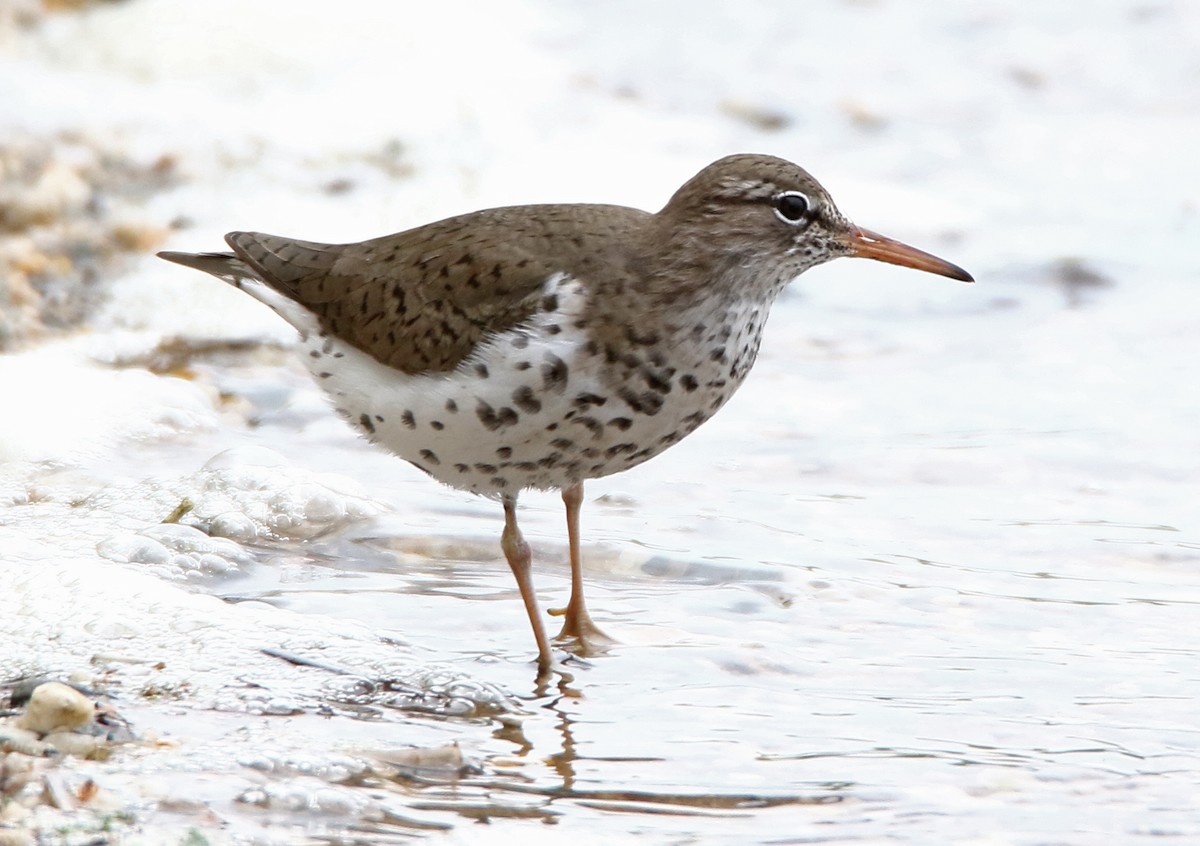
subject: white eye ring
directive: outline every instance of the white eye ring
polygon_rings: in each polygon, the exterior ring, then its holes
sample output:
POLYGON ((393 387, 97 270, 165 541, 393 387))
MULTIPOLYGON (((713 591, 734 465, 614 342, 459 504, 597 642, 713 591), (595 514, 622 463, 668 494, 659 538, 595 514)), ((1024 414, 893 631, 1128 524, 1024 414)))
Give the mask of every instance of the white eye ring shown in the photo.
POLYGON ((813 212, 813 205, 807 196, 800 192, 794 191, 784 191, 774 197, 774 212, 781 221, 791 226, 798 226, 807 224, 810 220, 813 212))

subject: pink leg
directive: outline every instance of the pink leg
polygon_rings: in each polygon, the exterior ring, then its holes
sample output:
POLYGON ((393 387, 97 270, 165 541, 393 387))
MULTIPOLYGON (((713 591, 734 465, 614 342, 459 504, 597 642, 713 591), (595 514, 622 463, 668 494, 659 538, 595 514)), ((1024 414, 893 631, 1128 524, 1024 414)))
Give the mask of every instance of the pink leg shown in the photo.
POLYGON ((538 666, 543 673, 550 668, 552 661, 551 648, 539 612, 531 574, 531 566, 532 554, 517 525, 515 496, 506 496, 503 501, 505 517, 505 527, 502 534, 501 543, 504 554, 516 580, 530 620, 538 648, 538 666))
POLYGON ((612 642, 612 638, 603 633, 593 622, 585 606, 580 543, 579 517, 583 500, 583 483, 579 482, 562 490, 562 496, 566 510, 572 582, 570 599, 565 609, 553 609, 549 612, 556 616, 564 616, 564 625, 555 640, 571 640, 577 642, 581 654, 588 655, 603 651, 604 644, 612 642))

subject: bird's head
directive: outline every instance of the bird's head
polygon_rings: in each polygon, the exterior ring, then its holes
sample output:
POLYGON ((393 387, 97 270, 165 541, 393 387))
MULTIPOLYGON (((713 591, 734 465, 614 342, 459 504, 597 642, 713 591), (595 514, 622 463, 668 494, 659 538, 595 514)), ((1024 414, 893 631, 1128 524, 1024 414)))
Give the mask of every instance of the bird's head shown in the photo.
POLYGON ((826 190, 805 170, 783 159, 764 155, 743 154, 725 157, 703 169, 680 188, 656 217, 661 240, 672 240, 677 256, 690 256, 686 263, 705 263, 720 270, 719 276, 732 271, 732 278, 761 278, 775 293, 802 272, 814 266, 842 256, 863 257, 929 272, 966 282, 974 280, 965 270, 933 255, 851 223, 837 208, 826 190))

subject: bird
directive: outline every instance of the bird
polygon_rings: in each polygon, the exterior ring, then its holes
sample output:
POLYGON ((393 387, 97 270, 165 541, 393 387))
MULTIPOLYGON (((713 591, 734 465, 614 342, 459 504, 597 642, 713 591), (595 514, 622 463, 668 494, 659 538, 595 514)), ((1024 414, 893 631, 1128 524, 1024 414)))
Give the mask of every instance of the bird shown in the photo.
POLYGON ((535 204, 482 209, 366 241, 333 245, 240 230, 224 236, 229 252, 159 252, 159 257, 215 276, 264 303, 298 331, 304 362, 339 414, 368 438, 446 485, 500 502, 505 520, 499 544, 515 578, 535 638, 539 673, 548 673, 555 659, 534 591, 531 551, 517 524, 517 499, 524 489, 559 490, 564 503, 571 575, 569 598, 556 642, 585 657, 603 651, 610 638, 592 621, 584 596, 579 525, 586 481, 631 469, 679 442, 716 413, 742 384, 755 361, 770 308, 784 287, 805 271, 838 257, 863 257, 973 283, 972 275, 952 263, 849 222, 817 180, 796 164, 769 154, 735 154, 714 161, 686 181, 657 213, 607 204, 535 204))

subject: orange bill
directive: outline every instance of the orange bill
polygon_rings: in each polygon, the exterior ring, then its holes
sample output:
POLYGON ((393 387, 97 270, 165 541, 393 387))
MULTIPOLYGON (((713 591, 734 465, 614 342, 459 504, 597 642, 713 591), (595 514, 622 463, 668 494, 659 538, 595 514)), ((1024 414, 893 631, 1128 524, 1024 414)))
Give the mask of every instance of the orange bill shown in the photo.
POLYGON ((973 277, 962 268, 921 250, 862 228, 855 228, 847 239, 851 256, 867 258, 920 270, 966 282, 974 282, 973 277))

